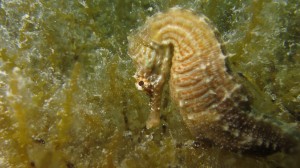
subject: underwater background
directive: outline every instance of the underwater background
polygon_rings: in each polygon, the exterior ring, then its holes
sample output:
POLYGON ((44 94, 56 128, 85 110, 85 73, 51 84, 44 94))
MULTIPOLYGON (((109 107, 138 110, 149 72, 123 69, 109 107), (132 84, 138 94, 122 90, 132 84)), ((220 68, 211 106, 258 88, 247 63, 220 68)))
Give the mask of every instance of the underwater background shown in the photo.
POLYGON ((257 113, 263 113, 299 129, 300 113, 300 6, 299 0, 190 0, 63 0, 0 0, 0 167, 64 167, 68 168, 85 167, 208 167, 216 168, 231 167, 288 167, 295 168, 300 166, 300 152, 288 154, 279 152, 268 156, 245 155, 231 152, 212 147, 204 147, 191 136, 182 119, 177 108, 166 94, 164 99, 160 126, 149 130, 145 129, 145 123, 150 109, 147 95, 137 90, 133 76, 136 70, 127 52, 127 36, 144 23, 147 17, 175 6, 193 10, 207 16, 219 30, 230 56, 229 61, 231 70, 243 78, 244 84, 253 98, 252 110, 257 113))

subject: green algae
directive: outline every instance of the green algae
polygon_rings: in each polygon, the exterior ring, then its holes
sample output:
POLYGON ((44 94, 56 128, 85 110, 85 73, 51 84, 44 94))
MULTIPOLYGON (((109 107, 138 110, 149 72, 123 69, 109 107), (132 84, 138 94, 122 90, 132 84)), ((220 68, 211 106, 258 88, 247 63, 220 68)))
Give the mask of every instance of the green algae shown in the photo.
POLYGON ((161 127, 146 131, 145 124, 149 110, 147 96, 137 90, 132 77, 135 71, 132 62, 127 54, 127 35, 134 29, 143 24, 147 16, 177 5, 186 8, 192 8, 209 17, 219 30, 226 44, 227 51, 232 56, 229 60, 232 72, 241 75, 253 96, 253 108, 260 112, 269 114, 287 123, 298 123, 300 111, 299 72, 300 68, 299 41, 299 5, 297 1, 241 1, 198 0, 194 1, 172 0, 126 1, 116 0, 112 1, 80 0, 76 1, 2 0, 0 4, 0 147, 0 167, 143 167, 152 167, 299 167, 298 154, 287 154, 279 153, 266 157, 247 156, 202 146, 190 135, 173 103, 165 95, 161 127))

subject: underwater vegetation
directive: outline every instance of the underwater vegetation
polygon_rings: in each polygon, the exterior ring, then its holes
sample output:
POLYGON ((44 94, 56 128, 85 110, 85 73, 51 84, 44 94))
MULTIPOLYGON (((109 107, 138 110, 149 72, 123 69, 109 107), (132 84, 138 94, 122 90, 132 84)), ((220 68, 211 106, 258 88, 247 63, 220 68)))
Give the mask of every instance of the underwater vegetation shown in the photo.
MULTIPOLYGON (((224 150, 214 146, 208 147, 197 141, 190 133, 179 112, 179 108, 170 99, 168 89, 163 91, 160 125, 152 129, 146 129, 145 125, 150 109, 148 96, 136 90, 134 75, 136 69, 128 53, 128 35, 145 22, 147 18, 158 12, 166 11, 175 5, 185 9, 192 9, 207 16, 219 31, 230 57, 228 64, 232 72, 239 75, 243 84, 252 98, 251 108, 253 112, 270 116, 283 123, 286 130, 299 129, 300 111, 300 52, 299 48, 300 24, 299 2, 295 0, 240 1, 202 0, 189 1, 185 0, 134 0, 130 1, 114 0, 110 1, 98 0, 68 0, 64 1, 16 0, 0 0, 0 167, 146 167, 238 167, 300 167, 299 152, 289 153, 279 152, 266 156, 246 155, 224 150)), ((295 151, 300 147, 295 146, 295 151)))

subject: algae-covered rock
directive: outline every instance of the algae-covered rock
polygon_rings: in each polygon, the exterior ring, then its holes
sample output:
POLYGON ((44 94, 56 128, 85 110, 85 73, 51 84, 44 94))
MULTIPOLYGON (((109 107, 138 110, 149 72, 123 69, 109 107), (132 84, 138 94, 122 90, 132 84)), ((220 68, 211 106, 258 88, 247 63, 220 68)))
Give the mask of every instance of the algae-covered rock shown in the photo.
POLYGON ((295 127, 299 124, 300 108, 300 91, 299 87, 300 77, 299 31, 300 23, 299 2, 295 0, 289 1, 280 0, 274 1, 214 1, 200 0, 196 1, 172 0, 163 1, 155 0, 140 1, 69 0, 62 1, 58 0, 47 1, 33 0, 0 0, 0 167, 148 167, 300 167, 299 152, 290 154, 278 153, 266 157, 242 155, 203 145, 192 137, 184 124, 177 108, 165 92, 160 126, 149 130, 145 129, 145 123, 150 109, 147 96, 137 90, 134 85, 135 81, 132 77, 135 71, 132 61, 127 54, 127 36, 150 16, 157 12, 166 10, 177 5, 183 8, 192 9, 207 16, 219 30, 230 56, 229 61, 232 72, 238 74, 252 94, 253 100, 252 109, 257 113, 264 113, 295 127))

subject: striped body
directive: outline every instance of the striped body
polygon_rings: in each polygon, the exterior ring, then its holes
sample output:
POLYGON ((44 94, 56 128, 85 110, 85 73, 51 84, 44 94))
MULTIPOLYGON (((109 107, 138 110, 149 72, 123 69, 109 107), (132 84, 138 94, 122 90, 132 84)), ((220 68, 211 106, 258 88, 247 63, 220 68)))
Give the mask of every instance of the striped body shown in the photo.
POLYGON ((149 118, 147 122, 147 127, 150 128, 159 124, 160 99, 164 85, 169 82, 172 99, 177 103, 185 123, 193 135, 199 139, 204 140, 208 140, 217 146, 235 151, 256 152, 266 153, 289 148, 296 143, 293 138, 285 133, 278 127, 262 119, 256 118, 249 115, 250 108, 247 96, 242 86, 236 82, 232 76, 228 73, 225 64, 225 55, 224 50, 216 29, 213 28, 205 16, 199 16, 195 15, 190 11, 177 8, 172 8, 168 12, 157 14, 147 20, 144 26, 139 29, 136 34, 132 34, 129 38, 129 54, 137 66, 137 72, 135 76, 138 89, 146 91, 149 95, 151 99, 151 110, 149 118))

